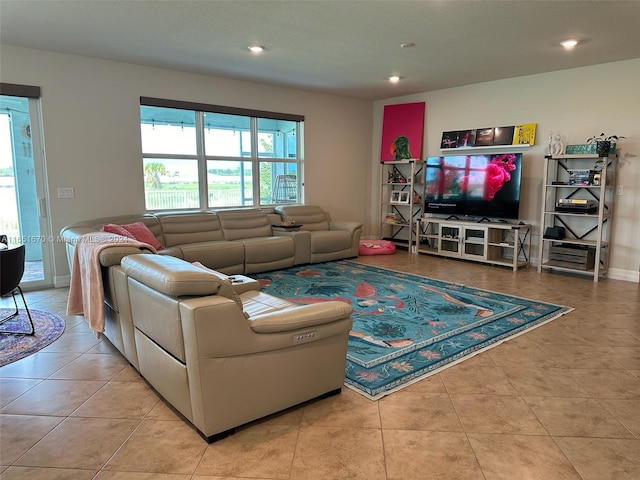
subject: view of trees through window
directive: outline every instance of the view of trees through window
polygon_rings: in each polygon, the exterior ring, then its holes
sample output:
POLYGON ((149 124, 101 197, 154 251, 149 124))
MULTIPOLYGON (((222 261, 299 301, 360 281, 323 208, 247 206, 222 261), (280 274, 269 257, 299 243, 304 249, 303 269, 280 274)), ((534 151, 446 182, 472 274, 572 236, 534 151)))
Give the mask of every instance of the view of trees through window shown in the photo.
POLYGON ((299 144, 301 122, 297 121, 141 105, 141 133, 144 175, 145 202, 148 210, 253 206, 258 206, 300 202, 301 148, 299 144))

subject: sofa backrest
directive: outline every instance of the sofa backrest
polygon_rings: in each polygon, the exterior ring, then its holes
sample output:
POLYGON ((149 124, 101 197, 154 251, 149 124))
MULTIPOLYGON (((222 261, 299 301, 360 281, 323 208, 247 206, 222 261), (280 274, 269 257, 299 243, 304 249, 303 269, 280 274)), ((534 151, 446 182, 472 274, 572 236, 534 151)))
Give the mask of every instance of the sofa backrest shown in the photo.
POLYGON ((275 207, 275 211, 281 215, 283 221, 294 221, 295 223, 302 224, 302 229, 311 231, 322 230, 329 230, 330 217, 328 213, 324 211, 321 207, 312 205, 284 205, 275 207))
POLYGON ((152 214, 140 214, 138 215, 125 215, 99 218, 90 220, 80 221, 63 228, 61 234, 68 242, 73 243, 80 236, 84 234, 102 230, 103 225, 110 224, 124 225, 139 222, 143 222, 151 231, 158 240, 163 243, 162 229, 158 218, 152 214))
POLYGON ((256 209, 249 209, 247 210, 233 210, 217 211, 225 240, 237 240, 247 238, 268 237, 273 235, 270 221, 267 212, 256 209))
POLYGON ((183 213, 158 213, 157 216, 161 225, 166 247, 170 247, 177 245, 210 241, 219 241, 224 240, 219 219, 215 213, 211 212, 197 212, 183 213))

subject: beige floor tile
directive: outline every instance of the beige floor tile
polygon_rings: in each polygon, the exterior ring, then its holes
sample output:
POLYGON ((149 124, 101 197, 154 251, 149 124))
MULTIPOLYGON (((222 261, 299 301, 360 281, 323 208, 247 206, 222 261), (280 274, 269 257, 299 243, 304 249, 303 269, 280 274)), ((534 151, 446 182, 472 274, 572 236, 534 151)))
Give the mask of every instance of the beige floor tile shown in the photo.
POLYGON ((591 395, 598 398, 629 398, 640 399, 640 379, 625 371, 608 369, 566 369, 567 373, 583 388, 591 395))
POLYGON ((534 341, 529 339, 527 335, 523 335, 506 342, 488 351, 488 353, 493 359, 496 365, 503 367, 511 367, 518 366, 528 367, 533 366, 537 368, 548 368, 557 367, 555 360, 550 356, 534 341))
POLYGON ((636 347, 640 346, 640 340, 626 330, 610 328, 584 328, 574 327, 577 334, 578 334, 588 342, 595 346, 607 346, 618 347, 622 346, 631 347, 636 347))
POLYGON ((549 346, 587 346, 592 344, 586 340, 578 333, 563 326, 559 326, 555 328, 546 328, 549 324, 533 330, 527 333, 528 336, 542 347, 549 346))
MULTIPOLYGON (((127 363, 114 375, 112 363, 96 363, 83 374, 81 364, 95 357, 122 357, 105 338, 96 339, 81 316, 63 316, 66 324, 65 335, 45 350, 0 369, 1 442, 5 460, 14 458, 33 445, 27 454, 43 447, 45 460, 56 449, 54 433, 62 431, 62 422, 48 431, 50 416, 62 416, 54 421, 96 421, 111 422, 108 416, 133 416, 123 421, 141 425, 140 429, 100 450, 118 449, 113 460, 96 475, 97 480, 275 480, 292 480, 346 478, 421 480, 432 477, 476 480, 479 466, 467 456, 471 444, 482 468, 483 480, 578 480, 572 461, 587 480, 637 479, 640 398, 635 385, 640 379, 640 326, 640 291, 637 284, 607 279, 594 284, 591 279, 557 274, 538 274, 535 268, 516 271, 443 258, 399 252, 393 256, 360 257, 366 263, 543 301, 575 307, 575 311, 374 402, 347 388, 339 396, 299 406, 238 429, 236 434, 210 446, 165 402, 159 399, 149 411, 146 381, 127 363), (470 427, 483 431, 528 432, 524 434, 489 434, 457 431, 383 430, 379 427, 398 424, 405 428, 433 428, 439 420, 432 419, 434 411, 448 417, 443 394, 452 394, 455 410, 470 427), (86 352, 84 360, 76 362, 58 375, 95 375, 108 380, 95 381, 53 380, 47 378, 86 352), (625 435, 630 438, 585 438, 549 435, 563 430, 586 435, 625 435), (162 420, 166 428, 151 428, 152 423, 162 420), (107 415, 101 418, 86 418, 75 415, 107 415), (189 473, 157 473, 162 469, 189 473), (5 413, 15 408, 21 415, 5 413), (569 461, 557 445, 563 445, 569 461), (474 396, 489 399, 475 402, 474 396)), ((0 466, 0 478, 91 479, 98 469, 32 467, 17 464, 0 466)), ((27 293, 30 307, 54 312, 66 305, 67 288, 27 293)), ((73 460, 78 452, 85 458, 92 442, 105 440, 103 428, 99 433, 78 427, 73 440, 63 438, 60 447, 70 449, 73 460)))
POLYGON ((111 379, 111 382, 136 382, 147 383, 144 379, 136 369, 132 365, 126 366, 111 379))
POLYGON ((300 429, 290 479, 303 480, 363 479, 368 480, 382 480, 386 478, 382 437, 381 431, 377 429, 304 426, 300 429))
POLYGON ((380 415, 383 429, 406 430, 419 430, 460 432, 464 430, 448 394, 444 393, 428 393, 405 391, 399 391, 392 395, 382 398, 379 402, 380 415))
POLYGON ((129 418, 134 419, 142 419, 148 414, 159 401, 159 395, 144 383, 136 382, 110 382, 105 385, 75 411, 73 412, 72 416, 77 417, 129 418))
POLYGON ((611 368, 616 369, 624 368, 623 364, 619 362, 615 355, 592 346, 547 345, 543 345, 541 348, 560 368, 598 369, 607 369, 611 368))
POLYGON ((292 425, 299 426, 302 422, 305 405, 298 405, 270 415, 261 419, 255 421, 254 424, 262 423, 266 424, 283 425, 292 425))
POLYGON ((60 338, 42 350, 42 352, 61 352, 84 353, 96 345, 101 341, 92 333, 82 332, 66 331, 60 338))
POLYGON ((160 398, 160 400, 152 409, 147 416, 146 419, 153 420, 176 421, 184 422, 183 418, 180 413, 165 401, 164 399, 160 398))
POLYGON ((57 416, 70 414, 106 383, 102 381, 48 380, 44 380, 2 409, 1 413, 32 415, 48 415, 57 416))
POLYGON ((64 352, 48 353, 42 350, 41 351, 18 361, 0 368, 0 377, 13 377, 42 379, 46 378, 69 363, 69 362, 78 357, 78 353, 64 352))
MULTIPOLYGON (((191 475, 173 474, 146 473, 123 471, 124 472, 108 471, 101 471, 95 478, 95 480, 195 480, 196 477, 192 477, 191 475)), ((202 480, 214 480, 216 479, 213 477, 202 477, 202 480)))
POLYGON ((605 409, 597 400, 588 398, 538 397, 527 397, 523 398, 551 436, 607 437, 612 438, 633 438, 632 434, 605 409))
POLYGON ((235 434, 214 443, 208 446, 201 461, 196 470, 196 475, 206 475, 226 477, 258 478, 270 478, 287 479, 289 476, 298 438, 299 427, 295 425, 254 424, 241 429, 235 434))
POLYGON ((546 431, 524 401, 518 396, 481 395, 461 394, 452 394, 451 398, 466 432, 523 434, 530 435, 546 435, 546 431))
POLYGON ((4 378, 0 377, 0 408, 1 408, 8 404, 40 382, 40 379, 22 378, 4 378))
POLYGON ((640 478, 640 440, 607 439, 587 438, 556 438, 558 444, 568 458, 582 476, 583 480, 636 480, 640 478))
POLYGON ((465 434, 452 432, 436 432, 389 430, 384 430, 383 435, 387 474, 387 480, 485 480, 465 434))
POLYGON ((611 347, 602 349, 610 353, 611 360, 626 369, 635 370, 640 369, 640 348, 636 347, 611 347))
POLYGON ((590 395, 584 389, 579 386, 575 380, 562 369, 558 368, 542 368, 530 365, 515 366, 503 367, 504 372, 515 389, 521 395, 546 396, 587 397, 590 395))
POLYGON ((497 435, 473 433, 468 435, 469 441, 481 467, 486 480, 583 480, 555 443, 551 437, 514 435, 497 435))
POLYGON ((93 479, 96 474, 96 470, 74 469, 48 468, 36 467, 26 467, 12 466, 5 471, 0 478, 3 480, 88 480, 93 479))
POLYGON ((446 393, 447 391, 443 381, 440 374, 433 374, 418 381, 412 384, 405 388, 406 391, 422 392, 429 393, 446 393))
POLYGON ((32 447, 47 434, 57 425, 64 420, 64 417, 37 416, 17 415, 3 415, 0 415, 0 464, 5 465, 10 465, 32 447))
POLYGON ((341 394, 308 404, 303 411, 302 423, 318 426, 380 428, 380 416, 378 403, 370 400, 348 388, 343 388, 341 394))
POLYGON ((600 401, 604 408, 605 408, 621 423, 640 440, 640 400, 626 399, 608 399, 600 401))
POLYGON ((52 467, 86 469, 99 469, 115 452, 136 427, 138 422, 132 420, 112 419, 74 418, 67 418, 51 432, 19 459, 14 464, 24 466, 52 467))
POLYGON ((106 338, 107 337, 102 337, 100 342, 96 345, 87 351, 88 354, 107 354, 118 355, 119 353, 116 347, 111 344, 106 338))
POLYGON ((504 395, 514 395, 517 393, 500 367, 473 366, 472 360, 466 361, 440 372, 440 375, 449 393, 474 393, 504 395))
POLYGON ((128 362, 120 355, 88 354, 88 353, 80 356, 65 366, 49 377, 49 379, 88 380, 110 380, 127 366, 128 362))
POLYGON ((117 471, 129 471, 155 473, 193 474, 206 449, 207 444, 197 432, 184 422, 155 420, 145 420, 127 440, 109 462, 105 465, 104 470, 117 471))

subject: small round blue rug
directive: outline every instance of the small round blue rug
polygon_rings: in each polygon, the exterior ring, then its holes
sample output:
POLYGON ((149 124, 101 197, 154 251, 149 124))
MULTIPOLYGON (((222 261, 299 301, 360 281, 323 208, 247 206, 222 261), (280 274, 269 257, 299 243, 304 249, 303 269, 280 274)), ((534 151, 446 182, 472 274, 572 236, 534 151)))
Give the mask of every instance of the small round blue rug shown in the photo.
MULTIPOLYGON (((46 347, 61 336, 65 328, 65 321, 57 315, 48 312, 30 309, 31 316, 35 327, 35 335, 19 335, 12 333, 0 333, 0 367, 24 358, 46 347)), ((11 332, 19 332, 30 331, 29 321, 25 310, 19 310, 19 315, 1 324, 0 329, 11 332)), ((13 312, 14 309, 0 309, 0 318, 3 318, 13 312)))

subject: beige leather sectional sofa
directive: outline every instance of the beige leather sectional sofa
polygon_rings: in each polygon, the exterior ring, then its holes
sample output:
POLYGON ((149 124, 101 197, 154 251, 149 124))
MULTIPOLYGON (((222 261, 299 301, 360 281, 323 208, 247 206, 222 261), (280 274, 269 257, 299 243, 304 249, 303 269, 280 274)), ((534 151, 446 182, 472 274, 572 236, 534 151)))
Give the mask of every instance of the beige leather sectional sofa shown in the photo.
POLYGON ((259 292, 258 284, 243 276, 270 270, 357 256, 362 224, 355 222, 332 222, 327 212, 316 206, 283 206, 271 211, 252 209, 200 212, 176 212, 102 218, 75 223, 61 230, 71 266, 75 246, 80 236, 98 231, 107 223, 126 224, 142 221, 163 246, 156 255, 137 247, 113 245, 100 251, 105 307, 104 334, 142 375, 209 440, 238 425, 342 388, 351 309, 347 304, 329 302, 308 309, 259 292), (221 273, 246 279, 231 286, 238 297, 229 299, 220 294, 221 273), (301 223, 300 231, 274 227, 284 221, 301 223), (197 262, 217 272, 205 271, 192 263, 197 262))
POLYGON ((349 258, 358 256, 362 223, 350 221, 333 222, 329 214, 318 206, 304 205, 277 206, 275 210, 248 209, 187 212, 174 212, 108 217, 78 222, 63 228, 61 234, 66 243, 67 253, 70 264, 78 237, 84 234, 99 231, 106 223, 127 224, 141 221, 148 227, 162 246, 158 253, 177 257, 192 262, 197 261, 210 268, 229 274, 247 274, 290 267, 290 266, 349 258), (271 227, 285 221, 301 224, 299 232, 271 227))
POLYGON ((257 282, 243 276, 232 277, 230 282, 225 276, 170 256, 134 254, 123 258, 114 275, 116 290, 128 295, 127 314, 121 316, 122 323, 133 333, 136 365, 141 375, 209 441, 224 437, 236 427, 311 399, 338 393, 344 382, 346 355, 352 308, 348 303, 333 301, 301 306, 261 292, 257 282))

